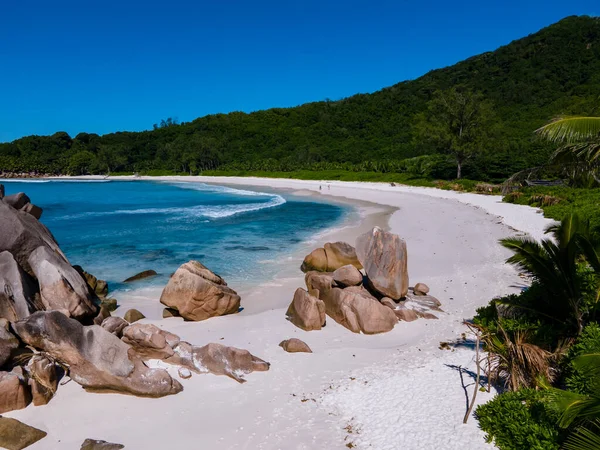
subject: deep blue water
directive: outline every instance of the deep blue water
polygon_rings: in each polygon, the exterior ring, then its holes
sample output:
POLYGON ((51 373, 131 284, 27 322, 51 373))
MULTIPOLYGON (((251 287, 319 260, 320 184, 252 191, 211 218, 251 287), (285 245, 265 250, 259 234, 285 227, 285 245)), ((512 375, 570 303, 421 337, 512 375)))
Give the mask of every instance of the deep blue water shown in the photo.
POLYGON ((289 254, 310 236, 343 220, 349 210, 345 207, 282 195, 194 183, 137 181, 133 182, 113 181, 99 182, 53 181, 31 181, 17 182, 2 180, 8 194, 24 191, 44 211, 41 219, 54 235, 72 264, 79 264, 99 278, 107 280, 112 290, 124 287, 121 283, 124 279, 141 271, 151 269, 158 272, 160 276, 137 285, 164 284, 170 274, 186 261, 196 259, 224 277, 231 286, 262 281, 275 274, 278 269, 277 261, 289 254))

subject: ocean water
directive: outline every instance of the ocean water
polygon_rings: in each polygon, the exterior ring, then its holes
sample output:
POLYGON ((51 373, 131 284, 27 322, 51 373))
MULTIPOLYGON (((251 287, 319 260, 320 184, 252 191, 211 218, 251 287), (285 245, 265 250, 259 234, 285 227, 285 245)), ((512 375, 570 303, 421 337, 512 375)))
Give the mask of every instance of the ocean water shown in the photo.
POLYGON ((110 291, 164 285, 170 275, 183 263, 194 258, 225 278, 231 287, 252 285, 267 280, 278 272, 281 262, 314 234, 341 223, 351 212, 351 208, 288 195, 187 182, 117 181, 69 181, 39 180, 15 181, 1 180, 8 194, 24 191, 33 202, 44 209, 41 220, 51 231, 72 264, 78 264, 97 277, 109 281, 110 291), (160 276, 131 284, 121 283, 125 278, 148 269, 156 270, 160 276))

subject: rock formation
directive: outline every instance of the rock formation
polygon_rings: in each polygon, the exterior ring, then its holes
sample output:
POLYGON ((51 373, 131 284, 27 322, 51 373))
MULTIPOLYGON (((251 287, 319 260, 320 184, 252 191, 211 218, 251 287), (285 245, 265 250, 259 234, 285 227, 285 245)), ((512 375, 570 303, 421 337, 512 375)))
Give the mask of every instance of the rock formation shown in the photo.
POLYGON ((10 332, 9 327, 9 321, 3 318, 0 318, 0 367, 4 366, 11 358, 16 349, 19 347, 19 342, 17 338, 10 332))
POLYGON ((323 301, 318 298, 311 295, 302 288, 298 288, 295 292, 294 297, 286 313, 288 320, 300 328, 306 331, 319 330, 325 325, 326 318, 325 305, 323 301))
POLYGON ((21 450, 26 448, 45 437, 47 433, 43 431, 27 425, 13 418, 0 417, 0 447, 9 450, 21 450))
POLYGON ((405 297, 408 291, 408 279, 406 242, 394 234, 385 231, 376 226, 373 230, 358 237, 356 243, 356 251, 359 261, 363 266, 369 281, 369 286, 382 296, 386 296, 394 300, 398 300, 405 297))
POLYGON ((289 353, 296 353, 300 352, 307 353, 312 353, 312 351, 306 343, 299 339, 295 338, 291 338, 283 341, 278 345, 283 348, 283 350, 289 353))
POLYGON ((305 257, 300 269, 304 272, 313 271, 328 272, 332 272, 339 268, 349 264, 354 266, 358 269, 363 268, 357 257, 355 249, 349 244, 342 242, 327 243, 321 248, 315 250, 305 257))
POLYGON ((357 268, 352 265, 345 265, 335 270, 332 275, 334 280, 338 286, 342 287, 355 286, 361 285, 363 281, 363 275, 357 268))
POLYGON ((15 331, 24 342, 47 353, 56 360, 68 365, 71 378, 85 388, 91 390, 106 390, 128 392, 136 395, 158 397, 178 393, 183 387, 164 370, 158 369, 151 369, 145 366, 142 361, 131 356, 129 346, 112 334, 97 325, 85 326, 57 311, 37 312, 25 320, 14 324, 15 331))
POLYGON ((0 414, 14 410, 22 409, 28 406, 31 401, 31 393, 24 377, 22 371, 19 367, 10 372, 0 372, 0 414))
POLYGON ((194 321, 204 320, 209 318, 238 312, 240 305, 240 298, 234 290, 228 287, 226 282, 197 261, 189 261, 178 268, 169 281, 162 293, 160 300, 162 304, 177 311, 184 319, 194 321))

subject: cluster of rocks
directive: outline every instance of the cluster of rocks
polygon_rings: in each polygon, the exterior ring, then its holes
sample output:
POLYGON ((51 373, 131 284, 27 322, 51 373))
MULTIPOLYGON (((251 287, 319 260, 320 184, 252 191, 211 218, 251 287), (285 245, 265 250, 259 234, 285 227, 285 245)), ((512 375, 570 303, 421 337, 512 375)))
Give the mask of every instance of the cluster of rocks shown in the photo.
POLYGON ((306 273, 305 277, 306 289, 298 288, 285 316, 294 324, 305 331, 318 330, 325 326, 327 316, 355 333, 373 334, 391 331, 399 320, 412 321, 421 318, 433 319, 437 317, 430 311, 441 311, 439 300, 429 295, 429 289, 424 283, 417 283, 414 288, 409 287, 406 242, 396 235, 375 227, 373 230, 358 237, 355 247, 343 242, 329 243, 306 256, 300 269, 306 273))
MULTIPOLYGON (((47 228, 38 220, 43 212, 22 193, 6 196, 0 184, 0 315, 0 414, 30 405, 43 405, 50 401, 58 388, 61 377, 68 376, 88 391, 110 391, 153 397, 175 394, 183 390, 183 386, 164 369, 151 367, 148 360, 159 360, 179 367, 180 378, 189 378, 192 373, 209 373, 227 376, 244 383, 244 375, 254 371, 267 371, 270 364, 244 350, 213 343, 202 346, 195 346, 156 326, 137 322, 144 315, 136 310, 128 310, 122 318, 110 315, 117 307, 116 299, 108 297, 108 285, 78 266, 72 266, 47 228)), ((191 261, 179 267, 165 288, 161 300, 172 314, 188 320, 202 320, 219 315, 238 312, 241 298, 221 278, 196 261, 191 261)), ((0 439, 0 446, 7 444, 0 439)))

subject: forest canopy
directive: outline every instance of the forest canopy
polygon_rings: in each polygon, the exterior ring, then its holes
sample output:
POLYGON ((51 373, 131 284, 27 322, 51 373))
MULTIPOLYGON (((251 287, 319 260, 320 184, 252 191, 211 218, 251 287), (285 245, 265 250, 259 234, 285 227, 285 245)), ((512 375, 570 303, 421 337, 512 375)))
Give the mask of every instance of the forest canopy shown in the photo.
MULTIPOLYGON (((276 171, 337 169, 394 172, 406 171, 408 158, 430 159, 427 176, 452 179, 456 176, 456 153, 440 147, 440 140, 425 138, 423 132, 427 130, 423 117, 431 111, 437 95, 457 87, 475 97, 485 106, 486 129, 469 142, 468 155, 462 162, 462 176, 475 179, 499 181, 520 170, 544 163, 554 148, 551 144, 535 137, 532 132, 556 116, 575 114, 600 114, 600 19, 582 16, 566 18, 538 32, 493 51, 476 56, 449 67, 432 71, 417 79, 400 83, 371 94, 360 94, 337 101, 321 101, 290 108, 275 108, 247 114, 240 112, 205 116, 182 124, 175 119, 163 119, 146 132, 119 132, 103 135, 81 133, 73 138, 63 131, 47 136, 27 136, 9 143, 0 143, 0 172, 26 172, 74 174, 161 170, 196 174, 206 170, 255 170, 276 171)), ((429 120, 435 120, 435 114, 429 114, 429 120)), ((431 129, 440 129, 434 122, 431 129)))

